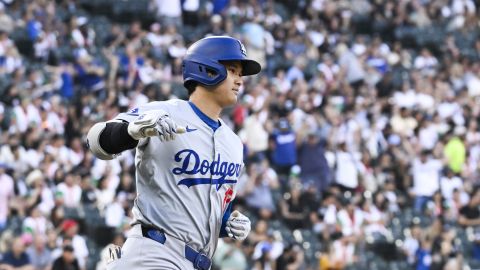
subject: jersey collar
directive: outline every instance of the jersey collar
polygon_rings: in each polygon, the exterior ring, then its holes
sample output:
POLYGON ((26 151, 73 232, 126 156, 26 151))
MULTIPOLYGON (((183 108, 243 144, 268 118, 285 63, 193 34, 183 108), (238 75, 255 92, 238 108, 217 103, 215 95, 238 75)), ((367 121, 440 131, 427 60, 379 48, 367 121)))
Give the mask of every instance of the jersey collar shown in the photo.
POLYGON ((188 102, 189 104, 197 116, 206 124, 215 132, 221 125, 221 123, 219 120, 215 120, 211 118, 205 114, 193 103, 189 101, 188 102))

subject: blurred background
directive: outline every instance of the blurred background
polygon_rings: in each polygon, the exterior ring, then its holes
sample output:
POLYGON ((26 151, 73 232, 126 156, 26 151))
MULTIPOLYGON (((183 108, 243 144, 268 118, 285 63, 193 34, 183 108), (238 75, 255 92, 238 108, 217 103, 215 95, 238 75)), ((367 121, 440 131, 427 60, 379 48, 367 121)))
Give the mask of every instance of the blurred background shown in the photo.
POLYGON ((95 122, 108 120, 125 111, 150 101, 188 97, 182 85, 181 59, 191 42, 208 35, 230 35, 243 40, 249 56, 263 64, 262 74, 245 80, 238 104, 224 112, 223 119, 239 134, 245 145, 245 166, 234 208, 244 211, 252 220, 252 231, 246 241, 238 243, 225 239, 220 240, 212 269, 231 270, 330 269, 452 270, 480 269, 480 39, 479 2, 472 0, 189 0, 0 0, 0 269, 104 269, 106 263, 101 258, 108 243, 123 244, 131 219, 131 208, 135 195, 133 150, 109 162, 95 159, 84 144, 86 132, 95 122))

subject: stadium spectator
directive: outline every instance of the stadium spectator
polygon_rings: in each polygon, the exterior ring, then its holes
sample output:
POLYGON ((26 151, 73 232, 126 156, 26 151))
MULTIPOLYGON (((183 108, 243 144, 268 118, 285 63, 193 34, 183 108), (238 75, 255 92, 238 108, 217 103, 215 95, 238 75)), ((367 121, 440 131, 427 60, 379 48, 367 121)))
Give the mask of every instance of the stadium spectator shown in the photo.
POLYGON ((271 217, 274 213, 276 206, 273 197, 272 190, 279 188, 279 184, 277 175, 275 171, 269 167, 268 163, 266 160, 261 164, 255 164, 250 171, 249 176, 249 181, 245 189, 245 196, 246 204, 258 213, 262 217, 267 218, 271 217))
POLYGON ((8 269, 15 270, 13 269, 26 270, 33 270, 34 268, 28 255, 25 251, 25 245, 24 240, 20 237, 16 237, 13 241, 10 251, 4 254, 3 254, 2 258, 0 262, 0 267, 3 269, 8 269))
POLYGON ((305 202, 304 197, 302 197, 301 188, 298 184, 293 184, 289 191, 288 197, 280 201, 279 205, 280 215, 283 219, 286 225, 292 230, 305 228, 309 226, 307 216, 308 218, 308 207, 305 202))
POLYGON ((45 234, 39 234, 34 237, 32 245, 28 247, 26 251, 31 261, 31 263, 35 270, 47 270, 51 268, 52 262, 51 251, 47 248, 45 234))
POLYGON ((0 163, 0 233, 6 228, 9 214, 10 211, 9 206, 9 201, 13 198, 14 194, 14 182, 12 178, 5 172, 6 167, 6 163, 0 163))
POLYGON ((297 163, 296 135, 291 129, 287 119, 280 119, 278 123, 278 128, 272 132, 271 138, 270 149, 272 164, 278 174, 285 175, 289 175, 291 167, 297 163))
POLYGON ((298 152, 298 163, 300 167, 300 178, 303 185, 310 185, 314 186, 319 194, 326 191, 332 180, 331 171, 325 157, 325 151, 323 143, 320 140, 318 132, 314 131, 309 131, 306 138, 304 140, 298 139, 299 143, 298 152))
POLYGON ((73 247, 69 245, 64 245, 62 255, 53 262, 52 270, 58 270, 69 269, 76 270, 80 270, 83 268, 80 268, 77 258, 76 259, 74 253, 74 249, 73 247))
POLYGON ((434 194, 440 187, 439 180, 440 182, 440 172, 442 168, 442 163, 430 156, 430 152, 428 150, 424 150, 421 154, 420 158, 413 161, 412 167, 413 183, 412 192, 415 198, 414 207, 415 211, 421 213, 424 209, 426 203, 431 199, 434 194))
POLYGON ((63 205, 68 208, 77 209, 80 205, 81 195, 82 191, 81 188, 77 182, 77 176, 71 173, 67 173, 65 176, 64 182, 59 183, 57 186, 57 190, 63 201, 63 205))
POLYGON ((78 223, 73 220, 69 219, 62 222, 61 228, 63 233, 63 237, 71 240, 71 246, 74 250, 65 250, 65 246, 64 247, 63 257, 65 261, 63 263, 72 263, 70 259, 70 255, 68 252, 73 252, 75 259, 82 270, 86 268, 89 252, 86 244, 86 240, 82 236, 78 235, 78 223), (66 251, 68 254, 65 254, 66 251))

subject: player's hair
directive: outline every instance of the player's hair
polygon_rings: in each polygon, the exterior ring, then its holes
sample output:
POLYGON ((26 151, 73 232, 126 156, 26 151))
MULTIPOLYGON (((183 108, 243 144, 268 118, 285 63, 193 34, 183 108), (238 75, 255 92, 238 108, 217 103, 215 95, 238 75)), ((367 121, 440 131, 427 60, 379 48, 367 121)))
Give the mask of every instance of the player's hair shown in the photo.
POLYGON ((184 85, 188 92, 188 96, 191 96, 195 90, 197 85, 197 82, 193 81, 188 81, 190 82, 186 82, 185 85, 184 85))

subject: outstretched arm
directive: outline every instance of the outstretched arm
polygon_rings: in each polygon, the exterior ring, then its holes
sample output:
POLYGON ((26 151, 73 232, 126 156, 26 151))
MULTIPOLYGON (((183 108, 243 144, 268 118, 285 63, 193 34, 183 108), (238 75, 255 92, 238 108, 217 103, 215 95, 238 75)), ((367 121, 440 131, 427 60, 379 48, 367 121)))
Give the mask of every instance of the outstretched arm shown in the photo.
POLYGON ((165 111, 161 110, 151 110, 142 114, 131 122, 113 121, 96 123, 89 131, 87 138, 87 144, 91 151, 99 158, 105 160, 111 160, 118 154, 128 149, 132 149, 136 147, 139 140, 148 137, 159 136, 160 140, 165 141, 173 140, 176 133, 185 133, 185 128, 177 126, 165 111))

